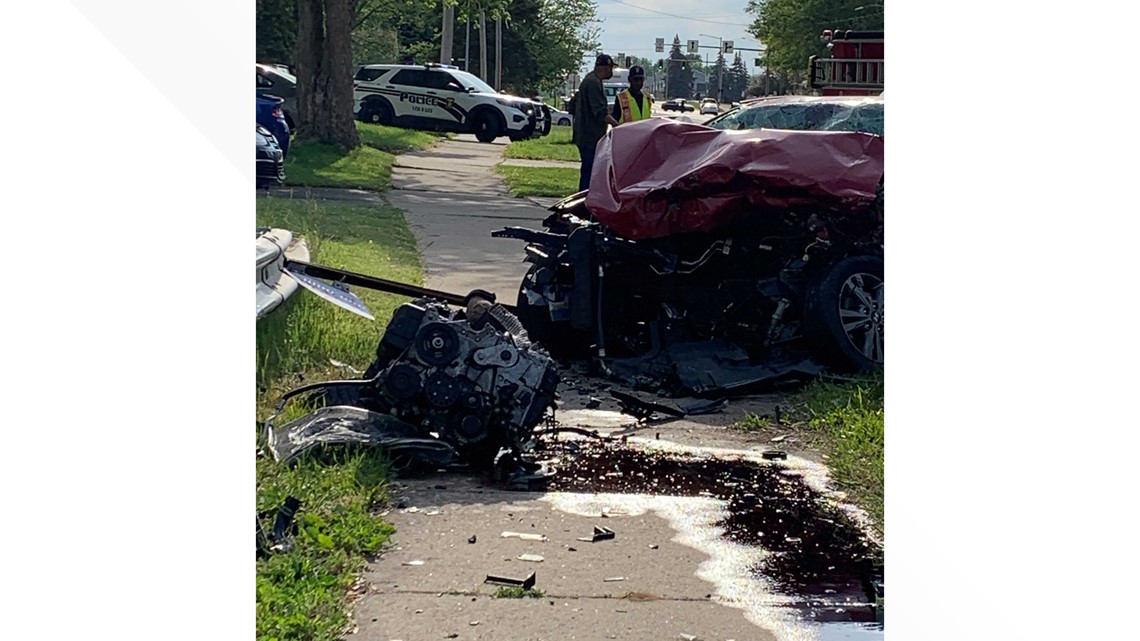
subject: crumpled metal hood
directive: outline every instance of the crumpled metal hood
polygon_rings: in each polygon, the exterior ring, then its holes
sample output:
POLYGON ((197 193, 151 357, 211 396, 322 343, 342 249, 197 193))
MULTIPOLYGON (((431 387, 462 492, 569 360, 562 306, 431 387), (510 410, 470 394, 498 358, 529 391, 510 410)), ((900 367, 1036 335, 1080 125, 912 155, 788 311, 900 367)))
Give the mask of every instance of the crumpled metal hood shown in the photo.
POLYGON ((654 118, 616 127, 599 142, 586 205, 598 221, 624 237, 636 240, 663 237, 679 233, 716 230, 747 216, 776 212, 796 207, 857 212, 873 201, 884 170, 882 138, 865 133, 773 130, 722 131, 699 125, 654 118))

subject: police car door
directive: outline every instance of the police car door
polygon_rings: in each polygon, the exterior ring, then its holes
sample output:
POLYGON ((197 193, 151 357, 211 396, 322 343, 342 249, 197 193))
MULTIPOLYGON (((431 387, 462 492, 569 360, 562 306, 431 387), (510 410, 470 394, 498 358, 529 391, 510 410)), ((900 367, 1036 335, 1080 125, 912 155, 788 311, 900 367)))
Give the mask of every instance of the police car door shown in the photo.
POLYGON ((467 113, 465 102, 469 95, 461 83, 444 70, 435 70, 428 73, 430 87, 426 92, 435 98, 435 113, 436 117, 448 123, 457 124, 462 124, 465 120, 467 113))
POLYGON ((427 71, 418 69, 401 69, 392 77, 392 83, 399 92, 399 96, 394 96, 393 105, 396 118, 409 118, 413 117, 426 118, 434 118, 433 97, 427 94, 427 71))

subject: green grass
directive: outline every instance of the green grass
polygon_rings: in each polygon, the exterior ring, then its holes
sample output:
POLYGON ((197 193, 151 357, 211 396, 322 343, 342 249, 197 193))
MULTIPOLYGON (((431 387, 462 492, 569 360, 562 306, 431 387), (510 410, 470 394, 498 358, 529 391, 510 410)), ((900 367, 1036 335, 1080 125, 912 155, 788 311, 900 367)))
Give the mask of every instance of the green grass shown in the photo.
POLYGON ((391 167, 396 153, 429 147, 440 139, 439 135, 428 132, 356 122, 362 145, 354 150, 347 150, 336 145, 302 142, 291 145, 286 164, 287 184, 293 186, 350 188, 383 191, 390 187, 391 167))
POLYGON ((437 133, 358 122, 356 124, 362 144, 391 153, 398 153, 428 148, 445 136, 437 133))
POLYGON ((509 144, 505 151, 505 157, 510 158, 580 162, 580 154, 576 146, 571 141, 573 128, 565 126, 553 126, 549 134, 540 138, 516 141, 509 144))
POLYGON ((527 589, 517 586, 502 586, 493 595, 494 598, 513 598, 517 599, 526 598, 541 598, 545 596, 544 590, 533 588, 527 589))
MULTIPOLYGON (((342 451, 303 457, 290 469, 279 465, 269 456, 259 456, 256 465, 256 499, 258 511, 276 510, 290 494, 302 501, 295 520, 299 527, 293 549, 256 562, 256 624, 258 641, 332 641, 341 637, 349 621, 346 611, 351 590, 369 555, 381 551, 394 529, 375 514, 386 501, 388 466, 378 451, 342 451)), ((363 370, 374 357, 376 346, 393 310, 407 298, 354 288, 377 318, 374 323, 324 301, 304 289, 297 291, 284 305, 256 323, 258 420, 266 418, 282 393, 301 383, 345 377, 328 363, 331 357, 363 370)), ((313 262, 411 283, 422 283, 422 268, 413 238, 400 211, 387 206, 261 198, 257 202, 257 225, 286 228, 307 239, 313 262)), ((272 513, 261 520, 267 532, 273 529, 272 513)), ((288 406, 294 416, 300 408, 294 402, 288 406)))
POLYGON ((395 529, 373 514, 386 500, 387 465, 379 454, 374 452, 326 454, 324 459, 305 457, 293 469, 284 469, 268 458, 259 459, 257 465, 257 506, 259 512, 274 510, 262 520, 266 532, 272 531, 275 510, 291 495, 301 500, 295 519, 299 530, 293 538, 293 549, 257 562, 256 591, 256 626, 258 640, 332 641, 339 638, 349 622, 345 611, 347 596, 365 562, 365 555, 379 552, 395 529))
MULTIPOLYGON (((343 203, 261 198, 257 200, 257 226, 284 228, 304 237, 309 244, 313 261, 327 266, 414 284, 423 284, 423 270, 413 237, 400 210, 393 207, 343 203)), ((378 320, 373 322, 337 307, 301 289, 280 308, 257 323, 257 383, 262 391, 288 374, 328 368, 332 358, 362 370, 371 362, 380 336, 394 309, 408 298, 361 288, 352 288, 378 320)))
POLYGON ((532 196, 549 197, 563 197, 577 192, 578 188, 580 172, 578 168, 544 167, 526 167, 498 165, 495 171, 504 176, 508 189, 513 196, 520 197, 532 196))
MULTIPOLYGON (((787 418, 810 440, 817 442, 828 456, 828 465, 837 484, 849 492, 857 504, 864 508, 881 529, 884 516, 883 490, 884 484, 884 387, 882 373, 836 381, 821 379, 810 384, 792 398, 791 414, 787 418)), ((751 416, 737 426, 747 429, 763 428, 769 425, 767 419, 751 416)))

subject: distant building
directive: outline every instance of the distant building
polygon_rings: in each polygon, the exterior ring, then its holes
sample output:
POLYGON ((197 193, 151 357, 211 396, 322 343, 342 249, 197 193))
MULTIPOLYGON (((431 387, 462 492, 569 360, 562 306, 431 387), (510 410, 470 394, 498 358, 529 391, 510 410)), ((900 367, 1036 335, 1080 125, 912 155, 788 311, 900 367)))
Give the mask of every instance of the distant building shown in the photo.
POLYGON ((692 72, 693 78, 693 94, 706 95, 708 87, 708 76, 706 73, 695 70, 692 72))

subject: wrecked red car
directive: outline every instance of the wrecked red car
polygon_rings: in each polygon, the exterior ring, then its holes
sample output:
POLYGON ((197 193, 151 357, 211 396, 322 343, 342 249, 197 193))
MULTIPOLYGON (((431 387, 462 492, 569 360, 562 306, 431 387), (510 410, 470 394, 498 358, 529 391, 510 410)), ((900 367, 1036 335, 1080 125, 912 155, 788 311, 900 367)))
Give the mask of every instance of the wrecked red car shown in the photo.
POLYGON ((883 360, 883 137, 860 131, 724 130, 653 118, 615 128, 599 145, 589 190, 555 204, 541 231, 511 226, 492 235, 527 241, 526 257, 532 264, 520 287, 517 312, 530 337, 561 355, 592 355, 602 370, 645 389, 671 388, 682 393, 724 392, 793 373, 814 374, 827 370, 861 371, 881 367, 883 360))

